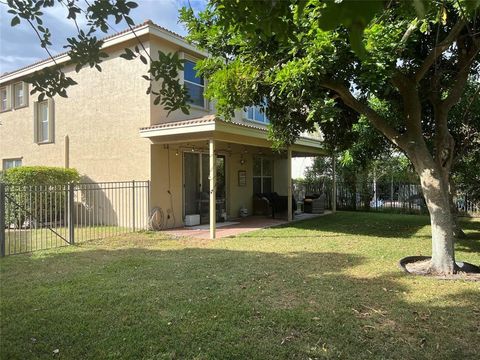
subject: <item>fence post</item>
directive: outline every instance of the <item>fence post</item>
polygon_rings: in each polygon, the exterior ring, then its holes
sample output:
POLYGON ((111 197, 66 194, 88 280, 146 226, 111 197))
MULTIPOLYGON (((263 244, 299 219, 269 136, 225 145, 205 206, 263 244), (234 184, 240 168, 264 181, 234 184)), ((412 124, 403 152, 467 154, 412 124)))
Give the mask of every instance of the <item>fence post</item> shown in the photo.
POLYGON ((147 220, 146 225, 144 228, 144 230, 152 230, 148 228, 151 226, 149 225, 150 219, 150 211, 152 211, 151 192, 152 191, 150 179, 149 181, 148 179, 147 184, 147 220))
POLYGON ((135 232, 136 225, 135 222, 135 216, 136 218, 135 209, 135 180, 132 180, 132 224, 133 232, 135 232))
POLYGON ((0 256, 3 257, 5 256, 5 202, 6 204, 5 184, 0 182, 0 256))
POLYGON ((72 183, 68 184, 68 192, 67 190, 68 196, 68 213, 67 217, 68 219, 68 223, 69 241, 72 246, 75 242, 74 225, 74 185, 75 184, 72 183))
POLYGON ((335 152, 332 156, 332 181, 333 185, 332 192, 332 212, 335 213, 337 209, 337 201, 336 172, 336 159, 335 152))

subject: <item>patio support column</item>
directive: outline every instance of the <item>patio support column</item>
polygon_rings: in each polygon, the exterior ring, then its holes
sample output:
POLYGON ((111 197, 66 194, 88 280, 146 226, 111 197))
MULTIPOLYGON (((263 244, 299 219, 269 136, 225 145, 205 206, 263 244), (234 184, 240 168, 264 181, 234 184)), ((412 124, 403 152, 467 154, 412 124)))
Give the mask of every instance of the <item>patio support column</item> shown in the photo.
POLYGON ((215 139, 209 139, 209 171, 210 195, 209 204, 210 214, 209 218, 210 230, 210 239, 216 239, 216 164, 215 143, 215 139))
POLYGON ((332 203, 332 212, 334 213, 336 212, 337 204, 337 192, 336 173, 336 158, 334 153, 332 156, 332 203))
POLYGON ((292 178, 291 180, 292 174, 292 153, 290 148, 288 148, 287 153, 287 193, 288 199, 287 203, 288 209, 287 214, 288 212, 288 221, 292 221, 293 219, 292 206, 292 178))

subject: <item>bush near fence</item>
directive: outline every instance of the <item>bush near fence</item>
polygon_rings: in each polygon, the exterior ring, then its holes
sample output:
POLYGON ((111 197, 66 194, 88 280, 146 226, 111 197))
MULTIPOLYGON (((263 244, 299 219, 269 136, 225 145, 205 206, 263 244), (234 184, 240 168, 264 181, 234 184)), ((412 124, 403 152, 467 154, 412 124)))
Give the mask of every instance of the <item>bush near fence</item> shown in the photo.
POLYGON ((5 220, 8 226, 21 228, 32 226, 32 217, 21 208, 28 204, 31 212, 36 212, 38 217, 34 220, 42 223, 51 222, 59 222, 65 217, 67 200, 66 193, 62 188, 68 184, 80 182, 80 176, 77 170, 72 168, 51 167, 43 166, 23 166, 6 170, 2 174, 2 180, 8 187, 6 194, 11 205, 6 208, 5 220), (39 194, 50 194, 49 196, 39 197, 39 194))

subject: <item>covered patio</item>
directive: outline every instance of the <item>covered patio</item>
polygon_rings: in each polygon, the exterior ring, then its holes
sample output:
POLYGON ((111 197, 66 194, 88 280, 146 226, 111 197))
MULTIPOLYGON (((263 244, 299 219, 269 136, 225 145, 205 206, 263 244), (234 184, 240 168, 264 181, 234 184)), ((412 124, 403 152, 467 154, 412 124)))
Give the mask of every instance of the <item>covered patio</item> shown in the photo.
POLYGON ((223 236, 246 229, 267 227, 293 220, 292 171, 291 161, 293 157, 328 156, 319 138, 300 137, 296 142, 280 152, 272 151, 272 142, 267 139, 267 128, 263 125, 247 122, 225 121, 213 115, 207 115, 200 118, 159 124, 140 129, 140 136, 150 140, 152 144, 152 189, 154 198, 163 198, 162 204, 177 199, 170 207, 172 216, 176 220, 171 228, 178 228, 186 223, 186 217, 193 213, 198 213, 202 217, 202 209, 209 212, 201 218, 208 222, 208 230, 204 226, 200 229, 186 228, 183 233, 190 233, 205 237, 206 230, 210 239, 218 238, 217 231, 223 236), (281 194, 285 200, 286 220, 265 218, 261 221, 253 217, 236 224, 224 226, 219 222, 219 215, 229 222, 237 222, 242 209, 247 209, 249 215, 253 215, 252 194, 259 192, 263 193, 264 184, 271 191, 281 194), (270 175, 270 179, 254 176, 254 159, 260 157, 269 158, 273 164, 271 170, 276 176, 270 175), (155 186, 164 186, 165 190, 157 191, 155 186), (259 180, 263 191, 259 191, 259 180), (165 191, 170 196, 165 199, 165 191), (163 163, 167 158, 168 164, 163 163))

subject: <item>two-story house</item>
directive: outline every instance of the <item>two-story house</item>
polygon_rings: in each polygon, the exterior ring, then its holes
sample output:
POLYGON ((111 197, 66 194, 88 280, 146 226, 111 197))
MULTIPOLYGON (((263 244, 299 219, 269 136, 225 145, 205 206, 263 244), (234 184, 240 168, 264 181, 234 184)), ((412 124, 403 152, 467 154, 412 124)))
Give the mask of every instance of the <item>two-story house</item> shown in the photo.
POLYGON ((67 54, 56 55, 55 59, 58 64, 64 64, 64 72, 79 84, 68 89, 68 98, 57 97, 40 101, 29 93, 29 85, 22 80, 34 72, 53 64, 52 60, 42 61, 0 76, 0 157, 3 169, 23 165, 63 166, 76 168, 89 181, 149 180, 151 184, 150 207, 160 207, 175 215, 169 227, 182 227, 186 215, 199 214, 203 222, 210 221, 212 238, 215 236, 215 220, 220 214, 229 218, 237 218, 241 208, 252 209, 252 196, 256 193, 276 192, 285 195, 291 195, 291 157, 325 154, 318 139, 301 138, 283 154, 274 153, 267 138, 266 125, 268 121, 260 108, 251 108, 238 111, 233 121, 227 122, 215 116, 214 106, 204 98, 205 80, 197 75, 194 69, 197 60, 208 55, 190 44, 178 35, 148 21, 134 28, 135 34, 128 30, 106 38, 103 50, 110 56, 102 63, 102 73, 88 67, 76 73, 67 54), (158 50, 165 52, 179 52, 186 61, 182 79, 192 98, 190 114, 186 115, 179 111, 168 115, 166 110, 153 103, 154 95, 146 95, 147 82, 140 76, 147 74, 148 66, 139 61, 127 61, 120 57, 126 47, 134 48, 138 43, 135 35, 140 39, 152 58, 158 57, 158 50))

